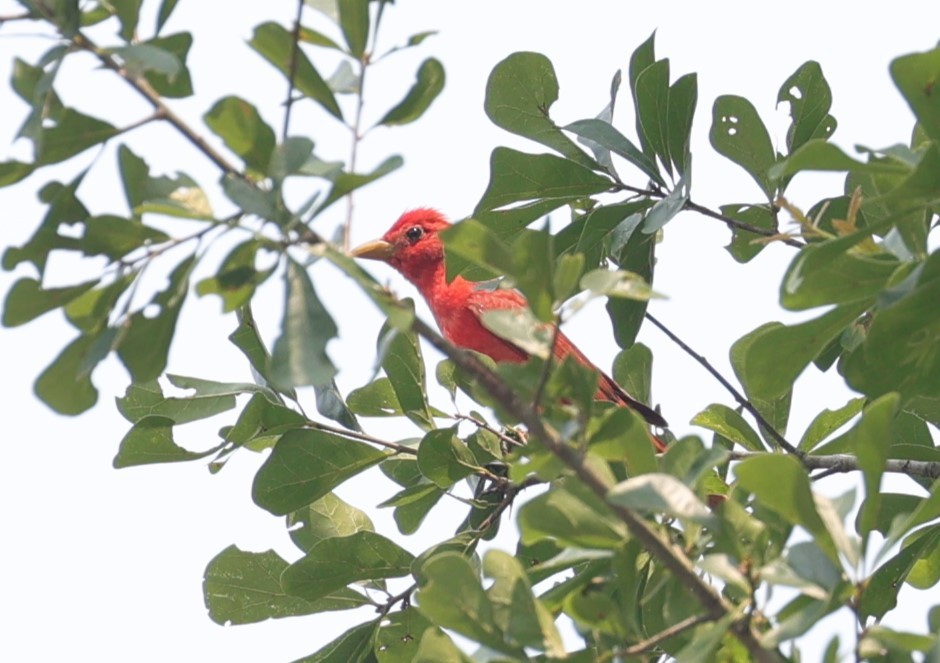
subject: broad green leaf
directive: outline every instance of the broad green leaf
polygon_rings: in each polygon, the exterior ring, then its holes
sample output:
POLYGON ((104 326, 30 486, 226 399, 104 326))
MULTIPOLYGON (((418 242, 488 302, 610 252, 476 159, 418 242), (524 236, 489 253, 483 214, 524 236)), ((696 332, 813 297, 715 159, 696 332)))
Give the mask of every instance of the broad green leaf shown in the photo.
POLYGON ((89 281, 72 286, 59 288, 43 289, 39 281, 24 276, 12 285, 7 295, 3 310, 2 324, 7 327, 15 327, 30 321, 54 309, 62 307, 97 285, 98 281, 89 281))
POLYGON ((335 380, 331 380, 327 383, 314 385, 317 411, 322 415, 339 423, 348 429, 355 431, 361 431, 362 429, 354 414, 342 397, 335 380))
POLYGON ((261 116, 252 104, 236 96, 228 96, 218 100, 204 116, 205 124, 222 139, 228 148, 243 160, 247 168, 260 175, 267 174, 276 141, 274 132, 261 116))
POLYGON ((169 419, 175 424, 182 424, 210 417, 236 407, 235 394, 244 391, 232 391, 228 393, 220 393, 198 394, 186 397, 166 397, 159 384, 155 381, 144 383, 129 385, 123 397, 117 399, 118 411, 129 421, 136 424, 147 417, 157 416, 169 419))
POLYGON ((687 176, 691 168, 690 157, 690 138, 693 119, 698 97, 697 76, 694 72, 682 76, 673 83, 669 90, 669 99, 667 135, 670 156, 680 176, 687 176))
POLYGON ((489 331, 530 355, 544 360, 549 357, 553 334, 552 327, 540 323, 529 308, 513 308, 511 309, 498 309, 482 311, 480 318, 482 325, 489 331))
POLYGON ((427 386, 424 363, 416 334, 401 332, 386 325, 380 334, 379 350, 382 367, 386 374, 402 411, 417 425, 426 430, 434 428, 433 416, 426 395, 427 386))
POLYGON ((91 216, 85 220, 85 230, 83 238, 77 247, 87 256, 103 255, 115 261, 120 259, 141 247, 159 245, 170 240, 169 236, 163 232, 145 225, 138 220, 109 215, 91 216))
MULTIPOLYGON (((109 4, 118 18, 121 24, 120 36, 124 41, 129 42, 133 39, 136 33, 140 15, 140 10, 143 0, 110 0, 109 4)), ((62 3, 67 5, 72 3, 62 3)))
POLYGON ((625 527, 611 514, 606 517, 595 511, 568 490, 557 488, 534 498, 520 508, 518 520, 523 542, 529 544, 535 541, 549 537, 557 541, 559 545, 603 549, 615 549, 622 544, 626 535, 625 527))
POLYGON ((393 517, 400 532, 407 535, 415 533, 430 511, 446 493, 431 482, 421 483, 419 482, 409 486, 400 491, 387 500, 379 504, 379 508, 394 507, 393 517))
POLYGON ((282 435, 288 431, 304 427, 309 422, 304 416, 275 401, 277 397, 273 396, 267 389, 260 387, 252 396, 239 415, 234 425, 223 430, 221 434, 231 451, 243 445, 257 451, 273 446, 282 435))
POLYGON ((306 429, 290 431, 284 434, 256 475, 253 483, 252 494, 255 503, 276 515, 284 515, 308 505, 321 498, 343 482, 385 459, 386 454, 363 443, 322 431, 306 429))
POLYGON ((175 423, 173 419, 158 415, 151 415, 137 421, 121 441, 118 452, 113 461, 113 466, 117 469, 139 465, 197 460, 217 451, 213 449, 203 452, 191 452, 177 445, 173 439, 172 428, 175 423))
POLYGON ((777 399, 791 389, 794 382, 811 361, 859 315, 867 308, 868 302, 837 307, 817 318, 791 326, 777 324, 773 326, 768 325, 751 333, 750 340, 744 356, 745 369, 742 378, 748 391, 768 400, 777 399))
POLYGON ((281 583, 285 591, 292 595, 311 601, 317 601, 355 582, 400 577, 410 574, 410 567, 415 557, 389 539, 368 530, 360 530, 348 536, 327 538, 314 545, 303 558, 292 564, 281 574, 281 583))
POLYGON ((823 139, 814 139, 804 144, 787 158, 773 166, 769 171, 770 177, 776 180, 803 171, 848 171, 853 173, 874 174, 904 174, 911 170, 901 164, 878 161, 861 162, 852 158, 839 148, 823 139))
POLYGON ((210 619, 221 625, 254 623, 270 619, 349 609, 371 603, 366 597, 352 590, 342 589, 313 603, 290 595, 281 588, 280 577, 289 564, 272 550, 261 553, 243 551, 232 545, 221 552, 209 562, 204 575, 203 592, 210 619))
POLYGON ((488 186, 475 210, 475 215, 521 201, 583 197, 606 191, 613 185, 610 180, 573 161, 548 154, 532 155, 504 147, 498 147, 493 150, 490 162, 490 178, 488 186))
MULTIPOLYGON (((637 227, 643 220, 643 216, 634 215, 627 218, 614 235, 610 253, 621 269, 638 274, 644 278, 648 284, 653 284, 653 273, 655 258, 656 233, 636 232, 637 227)), ((648 302, 616 298, 611 298, 607 300, 606 308, 613 324, 615 338, 620 348, 629 348, 635 341, 647 309, 648 302)))
POLYGON ((314 100, 339 120, 343 119, 342 112, 327 84, 301 49, 294 49, 294 43, 291 33, 278 23, 268 22, 256 26, 252 38, 249 43, 257 52, 279 70, 286 77, 293 77, 295 87, 304 95, 314 100))
POLYGON ((427 58, 418 69, 415 82, 402 100, 385 114, 378 124, 391 125, 403 125, 413 122, 423 115, 443 89, 445 82, 445 72, 442 64, 436 58, 427 58))
POLYGON ((767 171, 775 164, 776 157, 768 131, 751 102, 742 97, 731 95, 721 95, 715 101, 712 112, 712 124, 709 137, 712 146, 718 152, 746 170, 761 188, 768 200, 773 199, 775 188, 767 171))
POLYGON ((490 277, 510 274, 513 269, 513 258, 510 244, 502 240, 499 235, 482 222, 474 219, 465 219, 440 233, 445 245, 448 272, 447 277, 451 279, 458 274, 466 271, 467 264, 482 268, 490 277), (451 255, 459 260, 450 260, 451 255))
POLYGON ((935 525, 922 535, 917 540, 903 548, 874 572, 871 576, 858 603, 859 614, 863 619, 872 616, 880 620, 885 614, 897 606, 897 597, 906 578, 922 555, 940 545, 940 526, 935 525))
POLYGON ((146 309, 135 312, 129 319, 130 324, 125 332, 118 348, 119 356, 131 375, 135 383, 144 383, 155 379, 165 371, 170 345, 174 337, 176 324, 188 290, 189 277, 195 265, 195 254, 181 261, 170 275, 168 287, 154 296, 150 305, 158 309, 157 315, 149 316, 146 309))
POLYGON ((635 166, 651 180, 662 187, 666 187, 666 183, 659 172, 654 159, 651 159, 610 123, 599 119, 588 119, 576 121, 562 128, 590 141, 622 157, 635 166))
POLYGON ((692 521, 707 526, 716 525, 716 518, 690 488, 673 476, 659 473, 650 473, 640 476, 634 476, 615 485, 608 493, 609 502, 645 513, 660 514, 692 521))
POLYGON ((162 0, 158 13, 156 25, 156 32, 159 33, 172 14, 176 7, 178 0, 162 0))
POLYGON ((866 500, 858 517, 859 533, 866 537, 874 529, 879 509, 878 497, 881 489, 881 480, 889 453, 889 446, 886 442, 892 438, 893 422, 897 411, 899 399, 897 394, 888 394, 869 404, 862 413, 861 419, 848 433, 864 477, 866 500))
POLYGON ((141 43, 109 49, 111 54, 116 56, 123 65, 129 76, 136 78, 150 72, 158 73, 172 79, 180 72, 182 64, 176 55, 151 44, 141 43))
POLYGON ((370 29, 369 0, 335 0, 339 15, 339 23, 351 54, 358 58, 362 58, 366 48, 370 29))
POLYGON ((144 76, 157 93, 165 97, 172 98, 184 98, 193 95, 193 90, 190 72, 186 65, 188 54, 193 42, 193 36, 187 32, 183 32, 161 37, 157 37, 140 43, 140 45, 158 49, 173 56, 179 65, 179 70, 172 74, 154 70, 145 71, 144 76))
POLYGON ((669 59, 662 59, 654 62, 639 73, 634 82, 634 90, 638 125, 642 143, 647 146, 656 154, 667 171, 672 175, 672 159, 670 154, 668 117, 670 101, 670 89, 669 82, 670 74, 669 59))
POLYGON ((41 145, 36 155, 36 165, 47 165, 61 162, 113 137, 120 131, 109 123, 83 114, 71 108, 65 108, 54 127, 43 130, 41 145))
POLYGON ((686 661, 690 663, 706 663, 717 660, 726 660, 715 655, 722 643, 722 639, 726 637, 735 616, 733 612, 729 612, 726 616, 712 623, 705 624, 696 628, 690 642, 675 654, 677 660, 686 661))
POLYGON ((836 430, 846 423, 861 411, 865 402, 865 398, 855 398, 850 400, 842 407, 835 410, 824 409, 816 416, 807 428, 797 447, 803 451, 811 451, 836 430))
POLYGON ((396 393, 388 377, 380 377, 365 385, 350 392, 347 401, 350 408, 355 414, 368 417, 389 416, 397 416, 402 414, 403 410, 396 393))
POLYGON ((412 663, 472 663, 472 659, 465 655, 442 630, 435 628, 425 631, 419 643, 413 659, 411 659, 412 663))
POLYGON ((495 622, 492 603, 482 588, 478 574, 463 555, 453 552, 443 552, 430 559, 422 565, 422 582, 417 594, 418 608, 430 620, 442 628, 447 628, 497 651, 514 656, 524 656, 524 648, 507 643, 495 622))
POLYGON ((837 123, 834 117, 829 114, 832 99, 830 89, 819 64, 814 61, 807 61, 796 70, 783 84, 778 93, 777 104, 788 102, 790 107, 791 124, 787 134, 788 153, 792 154, 809 141, 815 139, 827 140, 836 129, 837 123))
MULTIPOLYGON (((777 231, 777 222, 767 205, 748 205, 735 204, 720 206, 721 213, 745 224, 771 232, 777 231)), ((768 243, 761 241, 762 235, 737 227, 731 227, 732 239, 726 249, 738 263, 747 263, 765 248, 768 243)))
POLYGON ((31 174, 33 170, 33 165, 29 163, 11 160, 12 161, 0 162, 0 188, 17 183, 31 174))
POLYGON ((368 184, 400 168, 404 162, 400 156, 394 155, 385 160, 370 173, 355 173, 341 172, 332 177, 333 185, 324 201, 316 208, 316 215, 320 214, 328 207, 351 192, 368 184))
MULTIPOLYGON (((573 141, 566 137, 549 116, 549 110, 558 97, 558 82, 551 62, 545 55, 531 52, 517 52, 509 56, 494 67, 487 82, 484 108, 487 115, 497 126, 550 147, 582 167, 589 169, 597 166, 573 141)), ((501 205, 494 205, 485 209, 491 209, 501 205)), ((478 210, 483 207, 481 200, 478 210)))
POLYGON ((816 543, 836 566, 841 564, 835 545, 816 508, 806 471, 795 457, 776 454, 763 454, 745 460, 738 464, 734 470, 739 485, 755 495, 757 500, 792 524, 802 526, 813 536, 816 543), (768 481, 768 477, 773 477, 773 481, 768 481))
MULTIPOLYGON (((771 331, 780 327, 779 323, 768 323, 761 326, 737 340, 732 346, 730 353, 731 363, 736 376, 744 388, 747 396, 760 413, 777 432, 785 434, 787 425, 792 394, 792 389, 781 396, 776 398, 769 398, 752 390, 749 385, 749 376, 754 373, 748 362, 751 347, 759 338, 771 331)), ((768 435, 762 430, 763 438, 768 440, 768 435)))
POLYGON ((632 396, 643 403, 649 403, 652 399, 651 385, 653 356, 651 350, 645 345, 641 343, 635 343, 630 347, 618 353, 613 362, 612 374, 616 382, 620 385, 632 396))
POLYGON ((854 388, 873 398, 891 391, 899 391, 905 400, 917 396, 940 397, 940 355, 936 352, 940 344, 940 309, 936 306, 940 293, 940 253, 934 253, 922 271, 913 292, 894 303, 877 310, 871 322, 864 343, 853 351, 844 361, 843 370, 847 382, 854 388))
POLYGON ((583 276, 580 282, 581 289, 589 291, 596 296, 606 296, 610 298, 620 298, 638 301, 647 301, 655 295, 646 280, 639 274, 623 270, 612 270, 600 268, 590 271, 583 276))
POLYGON ((306 26, 301 26, 299 34, 300 40, 302 42, 339 51, 345 50, 335 41, 321 32, 306 26))
POLYGON ((378 663, 412 663, 418 654, 421 642, 425 634, 438 630, 415 608, 409 606, 399 611, 391 613, 383 622, 382 628, 376 634, 374 653, 378 663))
MULTIPOLYGON (((639 102, 637 91, 637 80, 642 72, 655 63, 655 30, 648 38, 635 49, 631 55, 628 68, 629 82, 634 108, 638 108, 639 102)), ((639 116, 636 116, 636 131, 641 143, 644 153, 651 157, 655 156, 642 128, 639 116)))
POLYGON ((433 430, 426 434, 419 445, 417 460, 421 473, 439 487, 443 489, 448 489, 459 480, 471 474, 477 466, 475 458, 464 442, 456 436, 456 428, 441 429, 433 430))
POLYGON ((72 415, 80 414, 93 406, 97 401, 98 392, 90 380, 91 369, 86 368, 87 357, 91 351, 98 335, 94 334, 85 334, 76 338, 64 348, 56 358, 37 379, 34 385, 34 391, 41 400, 58 413, 72 415))
POLYGON ((508 553, 500 550, 489 550, 484 557, 483 567, 485 575, 495 580, 486 592, 493 606, 494 621, 503 633, 507 642, 544 650, 549 657, 564 657, 565 652, 560 635, 554 623, 554 617, 533 594, 529 579, 521 563, 508 553))
POLYGON ((275 342, 270 359, 270 374, 274 383, 282 389, 290 389, 294 387, 328 383, 337 372, 326 352, 327 343, 337 334, 336 325, 318 298, 306 269, 292 258, 288 258, 285 274, 285 304, 281 334, 275 342))
POLYGON ((935 141, 940 142, 940 100, 935 92, 935 86, 940 70, 940 48, 935 48, 929 51, 901 56, 892 61, 890 67, 892 78, 910 106, 924 132, 935 141))
POLYGON ((209 220, 213 219, 213 213, 206 195, 190 177, 180 172, 175 177, 161 176, 152 178, 148 164, 125 145, 121 145, 118 150, 118 159, 126 200, 136 218, 147 211, 186 218, 209 220))
POLYGON ((739 412, 721 404, 711 404, 704 410, 694 416, 690 423, 697 425, 712 431, 733 442, 738 444, 751 451, 765 451, 766 449, 760 438, 751 426, 747 423, 739 412))
POLYGON ((293 663, 370 663, 375 660, 373 652, 373 642, 376 633, 380 627, 381 618, 351 628, 333 640, 317 652, 296 661, 293 663))
POLYGON ((250 239, 235 246, 224 259, 216 275, 202 280, 196 285, 196 292, 201 296, 216 294, 221 298, 223 312, 230 312, 239 308, 252 298, 257 287, 263 283, 274 271, 274 267, 261 271, 255 268, 256 256, 262 245, 258 240, 250 239))

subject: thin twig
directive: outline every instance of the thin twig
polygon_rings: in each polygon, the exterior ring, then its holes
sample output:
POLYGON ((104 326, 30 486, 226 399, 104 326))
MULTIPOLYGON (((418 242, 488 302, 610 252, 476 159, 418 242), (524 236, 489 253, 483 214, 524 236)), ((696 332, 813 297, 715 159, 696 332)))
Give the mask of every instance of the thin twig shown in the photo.
POLYGON ((383 616, 387 615, 396 604, 401 603, 402 609, 404 609, 410 606, 410 597, 417 588, 417 583, 412 583, 403 591, 395 595, 390 595, 386 603, 377 607, 376 612, 383 616))
MULTIPOLYGON (((612 486, 590 465, 582 452, 566 444, 555 430, 544 422, 537 411, 526 403, 497 375, 472 354, 449 343, 421 319, 417 317, 413 323, 413 330, 476 379, 481 386, 510 412, 527 426, 531 436, 562 461, 593 492, 606 502, 607 506, 626 526, 630 532, 657 561, 667 568, 700 604, 710 620, 720 620, 734 611, 733 606, 700 577, 691 561, 682 549, 660 535, 637 512, 609 501, 608 496, 612 486)), ((731 622, 730 629, 749 652, 753 661, 764 662, 779 661, 778 656, 761 645, 743 616, 731 622)))
POLYGON ((492 426, 487 422, 471 415, 466 415, 457 413, 451 416, 454 419, 467 421, 475 425, 479 428, 491 433, 498 437, 501 441, 510 446, 523 447, 524 443, 507 435, 501 431, 492 426))
POLYGON ((28 12, 25 13, 12 15, 6 15, 0 16, 0 26, 6 23, 10 22, 14 22, 24 20, 36 19, 38 17, 36 15, 28 12))
POLYGON ((286 141, 288 135, 292 108, 295 100, 294 96, 296 71, 299 52, 299 46, 302 15, 305 3, 304 0, 299 0, 292 33, 292 47, 289 65, 288 86, 287 97, 285 103, 285 112, 282 133, 282 141, 286 141))
POLYGON ((334 426, 324 423, 312 420, 308 420, 307 425, 312 428, 345 437, 374 444, 394 451, 401 454, 413 455, 417 456, 417 449, 398 443, 385 440, 360 432, 334 426))
POLYGON ((477 528, 478 535, 477 540, 483 536, 503 513, 508 508, 512 505, 517 495, 524 490, 532 486, 543 483, 545 481, 534 475, 527 478, 519 484, 510 484, 506 489, 503 497, 497 506, 480 524, 477 528))
POLYGON ((696 352, 658 320, 647 312, 644 316, 670 338, 674 342, 701 365, 729 391, 737 402, 755 418, 761 427, 765 429, 781 448, 801 459, 806 454, 790 443, 764 418, 753 404, 746 398, 726 379, 714 368, 708 360, 696 352))
MULTIPOLYGON (((846 454, 835 454, 831 455, 804 455, 800 460, 808 470, 821 470, 825 472, 813 476, 813 481, 835 473, 846 473, 858 471, 862 469, 857 457, 846 454)), ((932 479, 940 479, 940 462, 898 459, 889 459, 885 461, 884 472, 903 474, 907 476, 917 476, 932 479)), ((743 460, 756 456, 765 455, 760 452, 739 452, 735 451, 730 453, 730 460, 743 460)))
POLYGON ((629 647, 611 652, 599 660, 606 661, 615 658, 621 658, 641 655, 649 652, 660 643, 708 621, 708 617, 703 615, 691 616, 636 644, 629 647))

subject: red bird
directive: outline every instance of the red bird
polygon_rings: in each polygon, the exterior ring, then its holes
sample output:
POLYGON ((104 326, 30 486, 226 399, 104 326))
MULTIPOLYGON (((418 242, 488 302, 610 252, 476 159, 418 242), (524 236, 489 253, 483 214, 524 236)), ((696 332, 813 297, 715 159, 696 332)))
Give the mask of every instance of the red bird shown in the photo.
MULTIPOLYGON (((355 257, 380 260, 388 263, 415 285, 428 304, 444 337, 455 345, 485 354, 495 361, 521 363, 529 358, 528 353, 490 331, 481 322, 482 312, 490 310, 513 309, 528 306, 524 296, 517 291, 505 289, 481 290, 478 284, 457 276, 449 284, 446 279, 443 245, 437 234, 451 225, 440 213, 432 209, 417 209, 404 213, 382 238, 357 247, 350 253, 355 257)), ((560 330, 552 353, 557 361, 572 356, 580 363, 596 370, 600 378, 596 399, 611 402, 630 408, 642 416, 650 425, 665 428, 667 423, 659 413, 632 397, 610 377, 598 369, 560 330)), ((661 452, 665 445, 654 436, 654 444, 661 452)))

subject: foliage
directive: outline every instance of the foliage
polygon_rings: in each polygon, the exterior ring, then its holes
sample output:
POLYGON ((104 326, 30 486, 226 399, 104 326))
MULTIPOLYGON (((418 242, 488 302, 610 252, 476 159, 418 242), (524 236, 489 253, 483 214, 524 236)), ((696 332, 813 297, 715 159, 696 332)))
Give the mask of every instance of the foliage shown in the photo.
MULTIPOLYGON (((94 368, 113 351, 132 377, 117 409, 132 424, 114 459, 115 467, 197 460, 220 472, 232 454, 270 450, 255 477, 251 496, 259 506, 286 520, 299 557, 227 548, 207 564, 204 589, 211 619, 233 624, 371 606, 379 615, 349 630, 304 661, 468 661, 448 633, 458 633, 500 660, 609 660, 637 655, 688 660, 771 660, 796 655, 801 635, 829 613, 847 609, 856 615, 855 653, 859 660, 910 660, 915 652, 940 653, 935 608, 929 633, 896 632, 878 623, 895 607, 903 584, 929 589, 940 581, 940 456, 930 428, 940 424, 940 254, 929 242, 940 204, 940 109, 934 85, 940 74, 940 49, 899 57, 890 64, 893 81, 918 120, 908 142, 849 155, 830 141, 837 127, 821 64, 807 61, 782 83, 777 100, 791 111, 788 132, 775 142, 753 102, 731 94, 714 99, 709 137, 713 148, 749 173, 763 198, 732 201, 713 211, 692 201, 690 137, 698 101, 696 73, 674 76, 649 37, 610 85, 610 102, 597 116, 559 125, 550 114, 560 91, 551 61, 539 53, 514 53, 493 68, 484 109, 495 125, 542 145, 540 153, 494 148, 490 181, 470 219, 447 235, 448 269, 473 277, 506 276, 528 297, 534 318, 552 322, 575 308, 582 292, 604 297, 621 353, 616 377, 646 400, 653 355, 635 340, 652 294, 657 236, 680 213, 702 213, 730 227, 730 257, 745 264, 773 241, 793 247, 792 261, 781 278, 780 305, 815 315, 800 324, 765 323, 732 344, 731 359, 741 392, 721 377, 735 402, 704 402, 693 422, 713 437, 683 436, 657 457, 637 416, 593 402, 597 376, 576 365, 534 359, 524 366, 497 366, 451 347, 311 226, 326 209, 403 165, 394 154, 368 173, 317 154, 311 138, 290 134, 291 105, 312 104, 352 132, 353 150, 366 132, 358 112, 368 67, 403 48, 423 47, 427 32, 382 55, 370 51, 389 3, 364 0, 300 3, 297 25, 259 24, 248 45, 285 77, 290 90, 280 136, 249 101, 233 95, 212 102, 202 119, 227 148, 218 152, 172 110, 173 100, 194 96, 187 61, 190 33, 160 34, 178 2, 162 0, 152 37, 139 37, 141 2, 22 1, 26 19, 52 27, 59 39, 37 63, 17 61, 11 87, 29 109, 18 134, 33 145, 34 160, 0 162, 0 185, 10 186, 108 142, 115 149, 127 212, 94 215, 79 194, 92 159, 68 182, 48 180, 38 194, 47 211, 29 242, 4 252, 4 269, 31 268, 6 294, 2 323, 16 327, 59 308, 77 333, 34 383, 37 396, 59 413, 79 414, 97 403, 94 368), (388 318, 378 344, 379 376, 343 398, 333 381, 337 368, 326 347, 338 331, 307 270, 311 254, 353 278, 388 318), (239 320, 229 339, 243 354, 257 381, 237 384, 164 373, 179 317, 190 292, 216 296, 239 320), (401 535, 413 533, 447 493, 465 495, 466 517, 453 534, 415 555, 389 534, 377 533, 368 514, 333 491, 365 471, 382 471, 401 491, 378 507, 391 508, 401 535), (87 54, 149 101, 153 115, 121 128, 65 104, 55 91, 63 61, 87 54), (238 211, 226 217, 212 211, 203 185, 184 173, 158 176, 121 136, 150 122, 165 123, 219 167, 219 188, 238 211), (821 410, 796 443, 786 434, 794 382, 812 362, 821 371, 836 370, 859 396, 838 410, 821 410), (100 277, 62 287, 45 287, 46 275, 60 250, 107 260, 100 277), (812 171, 844 172, 844 189, 802 210, 785 196, 793 178, 812 171), (270 349, 264 345, 249 306, 258 289, 279 287, 285 301, 280 333, 270 349), (450 393, 490 409, 458 417, 450 404, 434 402, 419 335, 448 355, 433 376, 450 393), (213 448, 195 453, 173 440, 177 427, 212 416, 225 423, 213 448), (535 486, 549 486, 516 509, 519 543, 511 553, 488 545, 518 495, 535 486), (387 440, 362 433, 359 417, 396 417, 414 424, 419 439, 387 440), (864 490, 829 500, 813 484, 836 472, 860 472, 864 490), (908 474, 921 486, 907 494, 880 492, 885 472, 908 474), (239 239, 208 276, 203 259, 222 236, 239 239), (636 126, 627 134, 612 123, 616 103, 633 105, 636 126), (531 226, 559 208, 571 218, 555 233, 531 226), (584 641, 567 651, 556 622, 565 616, 584 641), (196 231, 174 236, 159 226, 168 217, 189 219, 196 231), (168 274, 166 285, 148 293, 143 274, 153 264, 168 274), (98 25, 117 27, 117 38, 100 47, 87 34, 98 25), (790 600, 774 611, 762 590, 791 587, 790 600), (287 189, 300 178, 316 193, 296 204, 287 189), (333 76, 322 75, 319 48, 341 62, 333 76), (299 405, 312 386, 319 416, 311 419, 299 405), (782 213, 797 221, 792 231, 780 226, 782 213)), ((392 128, 418 120, 444 86, 443 66, 430 56, 419 67, 412 87, 378 121, 392 128)), ((519 345, 532 341, 531 325, 500 328, 519 345)))

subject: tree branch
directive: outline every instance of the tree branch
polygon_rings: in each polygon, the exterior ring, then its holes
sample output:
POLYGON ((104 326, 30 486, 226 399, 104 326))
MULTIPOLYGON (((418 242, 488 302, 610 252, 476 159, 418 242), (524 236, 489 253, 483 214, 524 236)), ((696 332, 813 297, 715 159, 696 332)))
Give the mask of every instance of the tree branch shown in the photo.
POLYGON ((620 658, 636 656, 647 653, 660 643, 679 634, 708 621, 708 618, 702 615, 695 615, 687 618, 640 642, 624 649, 615 650, 602 660, 604 661, 616 658, 620 658))
POLYGON ((781 448, 801 459, 806 455, 790 443, 764 418, 753 404, 746 398, 726 379, 711 365, 709 361, 695 351, 652 315, 647 312, 644 316, 701 365, 729 391, 737 402, 754 417, 761 427, 766 430, 781 448))
MULTIPOLYGON (((584 455, 564 442, 557 432, 544 423, 536 410, 523 401, 501 378, 470 353, 451 344, 420 319, 415 318, 413 324, 414 331, 475 378, 484 389, 527 426, 531 436, 562 461, 593 492, 600 497, 649 553, 674 574, 704 609, 709 620, 718 620, 733 612, 733 607, 698 575, 692 563, 680 547, 663 538, 635 511, 608 501, 607 497, 612 486, 588 464, 584 455)), ((744 617, 732 621, 731 630, 749 652, 753 660, 767 663, 779 660, 775 653, 762 647, 744 617)))
MULTIPOLYGON (((817 475, 814 479, 824 478, 830 474, 854 472, 862 469, 858 460, 855 456, 844 454, 824 455, 804 455, 801 459, 803 466, 810 470, 825 470, 825 475, 817 475)), ((917 476, 932 479, 940 479, 940 462, 898 459, 888 459, 885 464, 884 471, 890 473, 897 473, 909 476, 917 476)), ((756 456, 765 455, 759 452, 730 452, 730 460, 743 460, 756 456)))

